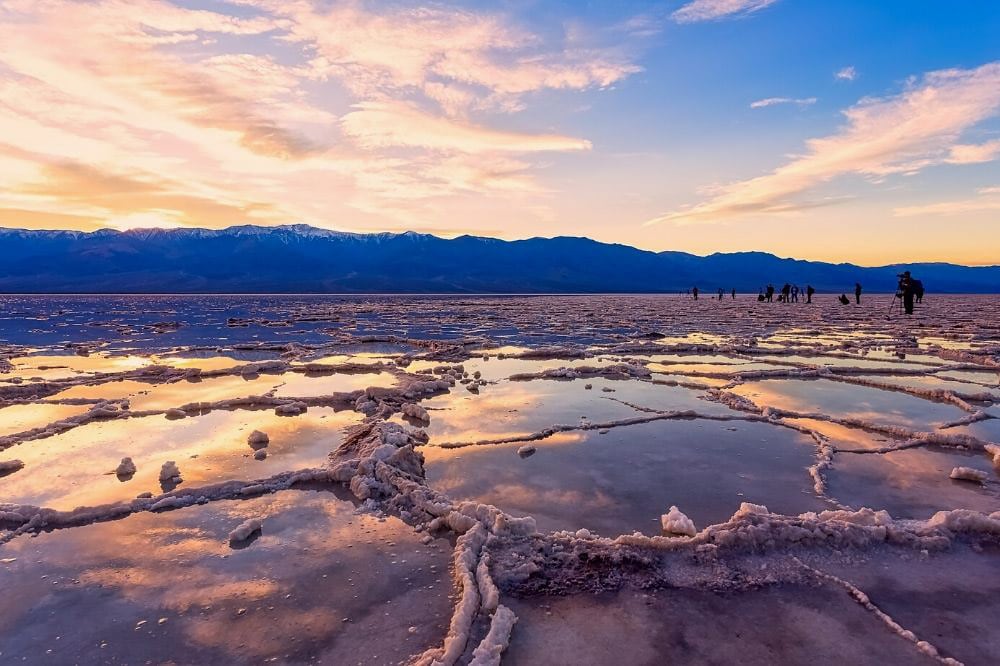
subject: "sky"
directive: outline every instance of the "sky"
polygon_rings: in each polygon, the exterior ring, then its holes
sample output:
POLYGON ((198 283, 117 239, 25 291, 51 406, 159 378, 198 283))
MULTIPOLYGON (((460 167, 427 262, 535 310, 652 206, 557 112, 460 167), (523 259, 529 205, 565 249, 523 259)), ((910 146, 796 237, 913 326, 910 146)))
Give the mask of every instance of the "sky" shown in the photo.
POLYGON ((426 3, 357 0, 0 0, 0 226, 36 229, 75 229, 304 224, 347 231, 419 231, 448 237, 467 234, 508 238, 572 235, 654 249, 702 253, 756 250, 798 258, 874 265, 915 260, 1000 265, 1000 3, 971 0, 680 0, 672 2, 537 0, 426 3))

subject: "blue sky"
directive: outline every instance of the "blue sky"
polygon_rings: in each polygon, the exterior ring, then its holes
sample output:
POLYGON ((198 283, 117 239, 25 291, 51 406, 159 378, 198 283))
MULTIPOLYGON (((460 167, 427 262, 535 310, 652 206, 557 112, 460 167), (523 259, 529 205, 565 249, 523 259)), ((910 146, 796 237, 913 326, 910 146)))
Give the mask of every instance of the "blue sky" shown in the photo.
POLYGON ((697 252, 763 250, 787 256, 874 264, 918 259, 1000 264, 1000 4, 990 2, 742 0, 695 0, 691 2, 578 2, 534 1, 442 3, 304 0, 133 0, 0 0, 0 203, 0 226, 78 229, 302 223, 359 231, 412 229, 447 235, 466 233, 506 237, 581 235, 648 248, 697 252))

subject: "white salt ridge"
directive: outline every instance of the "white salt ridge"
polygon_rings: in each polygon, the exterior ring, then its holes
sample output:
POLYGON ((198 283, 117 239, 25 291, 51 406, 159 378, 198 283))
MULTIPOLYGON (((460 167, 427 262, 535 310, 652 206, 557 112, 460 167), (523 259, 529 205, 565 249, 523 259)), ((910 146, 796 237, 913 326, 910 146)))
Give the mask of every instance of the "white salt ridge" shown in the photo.
POLYGON ((508 646, 513 628, 518 619, 514 612, 504 606, 498 606, 491 620, 490 629, 486 636, 473 652, 472 659, 469 663, 470 666, 500 666, 502 654, 508 646))
POLYGON ((975 469, 962 466, 954 467, 948 476, 952 479, 970 481, 978 483, 984 483, 988 477, 988 473, 975 469))
POLYGON ((262 521, 259 519, 248 519, 235 528, 228 536, 229 542, 235 544, 241 543, 245 541, 254 533, 262 530, 262 521))
POLYGON ((663 531, 671 534, 682 535, 692 537, 696 535, 697 531, 694 522, 684 514, 675 506, 671 506, 667 514, 661 515, 661 522, 663 531))

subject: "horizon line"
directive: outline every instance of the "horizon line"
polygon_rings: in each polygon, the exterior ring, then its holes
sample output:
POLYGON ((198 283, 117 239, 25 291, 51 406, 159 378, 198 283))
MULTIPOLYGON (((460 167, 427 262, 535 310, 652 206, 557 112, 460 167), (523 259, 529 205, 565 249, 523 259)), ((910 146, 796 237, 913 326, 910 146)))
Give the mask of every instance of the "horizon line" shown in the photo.
POLYGON ((782 256, 766 250, 750 249, 746 250, 718 251, 707 254, 700 254, 684 250, 654 250, 624 243, 599 240, 588 236, 572 236, 568 235, 546 236, 538 235, 513 239, 464 233, 452 236, 411 230, 399 231, 348 231, 315 226, 304 223, 288 223, 272 225, 245 223, 216 228, 191 226, 163 227, 138 227, 127 229, 117 229, 113 227, 103 227, 87 231, 83 230, 56 228, 45 228, 33 229, 0 225, 0 232, 6 231, 35 233, 60 232, 89 235, 104 232, 123 234, 147 231, 152 232, 197 231, 220 232, 247 227, 259 229, 292 229, 300 227, 337 234, 360 236, 371 236, 383 234, 394 236, 413 235, 430 237, 444 241, 468 238, 487 240, 509 243, 533 240, 581 239, 604 245, 624 247, 653 254, 674 253, 704 258, 716 255, 759 254, 771 256, 777 259, 834 265, 845 264, 862 268, 885 268, 916 264, 936 264, 958 266, 968 268, 1000 268, 1000 259, 995 263, 969 264, 943 260, 920 260, 898 261, 882 264, 861 264, 846 260, 805 259, 791 256, 782 256))

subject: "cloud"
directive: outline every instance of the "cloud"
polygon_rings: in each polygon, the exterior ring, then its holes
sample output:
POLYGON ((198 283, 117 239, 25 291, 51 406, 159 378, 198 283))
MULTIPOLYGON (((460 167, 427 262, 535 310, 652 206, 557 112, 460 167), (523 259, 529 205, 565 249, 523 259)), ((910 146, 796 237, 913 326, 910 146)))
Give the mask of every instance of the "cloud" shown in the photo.
POLYGON ((397 7, 376 12, 363 3, 351 0, 320 8, 317 3, 276 0, 242 0, 289 22, 283 39, 307 45, 317 53, 309 64, 316 76, 337 78, 359 97, 373 99, 421 91, 430 99, 442 102, 442 109, 452 114, 479 109, 506 111, 522 109, 520 96, 545 89, 572 90, 607 87, 640 70, 619 48, 585 48, 572 43, 567 33, 561 45, 551 46, 534 34, 515 25, 498 14, 480 13, 433 5, 421 7, 397 7))
POLYGON ((971 164, 987 162, 995 160, 1000 154, 1000 139, 978 144, 960 144, 952 146, 950 150, 949 156, 945 161, 951 164, 971 164))
POLYGON ((846 66, 834 73, 834 79, 841 81, 854 81, 858 75, 854 66, 846 66))
POLYGON ((505 14, 433 4, 418 8, 356 1, 294 0, 226 0, 197 10, 178 0, 0 0, 0 136, 30 150, 0 144, 0 207, 3 225, 16 216, 27 224, 65 225, 88 229, 100 222, 124 227, 154 223, 214 226, 240 222, 290 222, 375 228, 397 223, 432 226, 451 215, 469 216, 486 199, 493 211, 503 199, 507 215, 535 219, 550 192, 537 181, 545 153, 588 151, 590 141, 520 124, 515 132, 503 116, 524 110, 539 91, 572 92, 611 87, 640 69, 629 52, 635 39, 619 31, 538 24, 542 34, 527 29, 505 14), (71 44, 76 57, 66 57, 66 44, 71 44))
POLYGON ((755 101, 750 104, 751 109, 763 108, 776 105, 789 104, 794 104, 801 107, 812 105, 818 101, 816 97, 805 98, 771 97, 755 101))
POLYGON ((498 152, 529 153, 533 152, 590 150, 590 141, 557 135, 536 135, 495 130, 428 114, 409 104, 377 102, 366 102, 355 105, 355 110, 345 115, 342 120, 345 132, 359 141, 363 147, 376 148, 406 146, 467 153, 498 152))
POLYGON ((900 94, 882 98, 866 98, 843 112, 847 122, 839 131, 829 136, 808 140, 805 153, 767 174, 715 188, 715 195, 707 201, 654 218, 646 225, 669 221, 685 223, 717 221, 752 214, 796 211, 816 204, 799 197, 820 185, 841 176, 858 175, 877 182, 893 174, 911 174, 931 166, 947 163, 953 155, 952 151, 964 131, 997 114, 1000 109, 1000 62, 993 62, 974 69, 952 69, 927 73, 920 82, 914 81, 900 94))
POLYGON ((1000 187, 988 187, 977 190, 978 196, 970 199, 950 201, 928 204, 900 207, 893 209, 893 215, 897 217, 928 216, 947 216, 994 211, 1000 211, 1000 187))
POLYGON ((675 11, 671 16, 677 23, 689 23, 715 20, 740 15, 744 15, 759 11, 777 2, 777 0, 693 0, 675 11))

